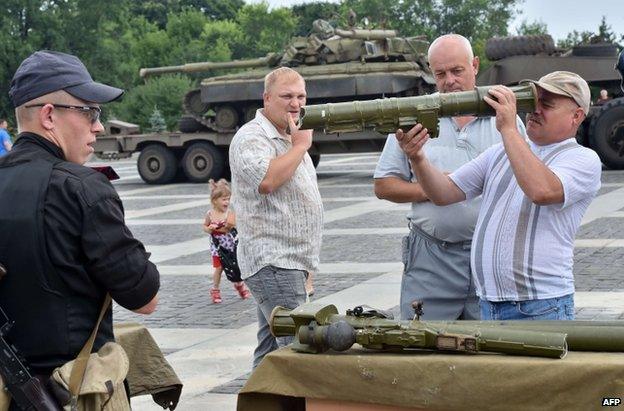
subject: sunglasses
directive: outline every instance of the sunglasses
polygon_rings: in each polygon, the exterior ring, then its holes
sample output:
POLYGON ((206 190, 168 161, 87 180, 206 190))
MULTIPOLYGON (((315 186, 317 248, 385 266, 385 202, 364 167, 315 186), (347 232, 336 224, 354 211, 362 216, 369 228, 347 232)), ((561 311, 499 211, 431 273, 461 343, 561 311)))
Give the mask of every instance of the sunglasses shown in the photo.
POLYGON ((25 108, 36 107, 42 107, 47 104, 51 104, 53 107, 67 109, 76 110, 87 116, 92 124, 96 123, 99 119, 102 111, 100 107, 88 106, 67 105, 61 104, 49 103, 42 103, 40 104, 36 104, 26 105, 25 108))

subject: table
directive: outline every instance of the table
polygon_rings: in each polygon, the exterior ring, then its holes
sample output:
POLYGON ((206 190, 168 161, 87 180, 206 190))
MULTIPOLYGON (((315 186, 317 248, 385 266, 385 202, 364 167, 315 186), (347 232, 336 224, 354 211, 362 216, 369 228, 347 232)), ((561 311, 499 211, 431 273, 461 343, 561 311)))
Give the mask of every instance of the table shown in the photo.
POLYGON ((364 404, 439 410, 482 409, 518 410, 537 409, 555 410, 570 409, 600 409, 604 398, 624 398, 624 353, 584 352, 569 352, 564 359, 553 359, 492 354, 469 355, 456 353, 448 354, 424 351, 409 353, 379 353, 361 348, 353 348, 343 353, 305 354, 297 353, 286 347, 268 355, 257 368, 239 394, 237 411, 302 410, 320 406, 337 404, 338 408, 323 409, 343 409, 351 403, 363 410, 364 404))

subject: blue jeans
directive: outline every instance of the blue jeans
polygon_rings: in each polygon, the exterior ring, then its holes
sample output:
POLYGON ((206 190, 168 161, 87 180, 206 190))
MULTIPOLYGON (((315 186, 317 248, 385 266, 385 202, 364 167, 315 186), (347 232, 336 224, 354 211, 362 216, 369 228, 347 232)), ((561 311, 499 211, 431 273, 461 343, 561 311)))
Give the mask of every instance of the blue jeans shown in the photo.
POLYGON ((479 302, 482 320, 574 320, 575 311, 573 293, 565 296, 556 298, 519 301, 510 301, 494 302, 481 299, 479 302))
POLYGON ((272 310, 277 306, 293 309, 306 302, 305 282, 307 275, 307 271, 280 268, 272 266, 266 266, 244 280, 257 302, 257 311, 259 328, 257 334, 258 345, 254 352, 253 366, 254 370, 266 354, 291 343, 294 337, 290 336, 276 338, 270 332, 269 321, 272 310))

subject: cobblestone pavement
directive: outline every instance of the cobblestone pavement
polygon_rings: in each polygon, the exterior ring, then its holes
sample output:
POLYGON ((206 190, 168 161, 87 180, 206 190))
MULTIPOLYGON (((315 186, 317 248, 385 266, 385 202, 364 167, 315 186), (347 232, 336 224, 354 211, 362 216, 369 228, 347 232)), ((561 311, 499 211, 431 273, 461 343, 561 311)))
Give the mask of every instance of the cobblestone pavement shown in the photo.
MULTIPOLYGON (((162 186, 150 186, 143 183, 136 172, 136 157, 110 163, 122 178, 114 183, 123 201, 129 226, 136 237, 144 243, 161 271, 160 303, 157 312, 150 316, 140 316, 115 306, 115 321, 136 321, 148 327, 185 384, 180 410, 235 410, 236 394, 248 377, 255 340, 256 309, 253 300, 241 300, 224 277, 222 285, 224 304, 212 305, 209 296, 212 269, 210 265, 209 240, 200 227, 209 204, 207 184, 177 184, 162 186)), ((408 206, 391 204, 373 197, 372 174, 379 154, 323 156, 318 169, 319 182, 326 212, 326 221, 321 255, 322 269, 315 276, 315 299, 325 302, 375 302, 380 307, 397 312, 400 278, 400 239, 407 231, 405 216, 408 206)), ((620 267, 624 259, 624 171, 603 171, 603 186, 595 203, 602 207, 586 219, 578 234, 574 268, 577 291, 577 318, 582 319, 624 319, 624 275, 620 267)), ((160 408, 144 398, 133 399, 134 409, 156 410, 160 408)))

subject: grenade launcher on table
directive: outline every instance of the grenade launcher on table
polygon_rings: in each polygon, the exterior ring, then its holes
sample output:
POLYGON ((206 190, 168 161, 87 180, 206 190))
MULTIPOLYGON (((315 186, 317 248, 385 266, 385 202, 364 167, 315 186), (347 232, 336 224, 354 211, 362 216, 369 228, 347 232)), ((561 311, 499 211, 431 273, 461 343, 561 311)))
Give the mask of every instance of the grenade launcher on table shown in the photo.
POLYGON ((297 352, 318 353, 332 349, 336 351, 345 351, 355 343, 370 349, 393 351, 401 351, 413 349, 427 349, 447 351, 461 351, 469 353, 488 352, 556 358, 563 358, 568 349, 582 351, 624 351, 624 321, 418 321, 401 321, 390 318, 383 312, 375 310, 366 310, 359 306, 340 316, 335 306, 310 303, 300 306, 293 310, 277 307, 273 310, 270 321, 271 332, 275 336, 296 336, 292 347, 297 352))
MULTIPOLYGON (((406 131, 417 123, 423 124, 428 130, 431 137, 438 137, 438 121, 440 117, 448 117, 465 115, 488 116, 495 116, 495 111, 483 98, 492 86, 482 86, 469 91, 446 93, 437 93, 429 95, 406 97, 396 97, 362 101, 357 101, 303 106, 300 111, 299 129, 319 129, 327 133, 353 132, 371 129, 384 133, 393 133, 400 128, 406 131)), ((537 102, 537 94, 534 84, 527 84, 521 86, 511 87, 516 97, 517 112, 533 112, 537 102)))
POLYGON ((275 336, 295 335, 293 349, 300 352, 319 353, 332 349, 336 351, 345 351, 355 343, 371 349, 391 351, 399 351, 413 349, 428 349, 448 351, 461 351, 471 353, 484 352, 497 352, 510 354, 562 358, 567 352, 565 333, 546 332, 497 327, 468 328, 449 324, 414 321, 398 321, 390 318, 381 311, 365 310, 360 306, 348 311, 346 315, 339 315, 335 305, 321 305, 310 303, 299 306, 293 310, 276 307, 272 313, 270 323, 271 332, 275 336))

